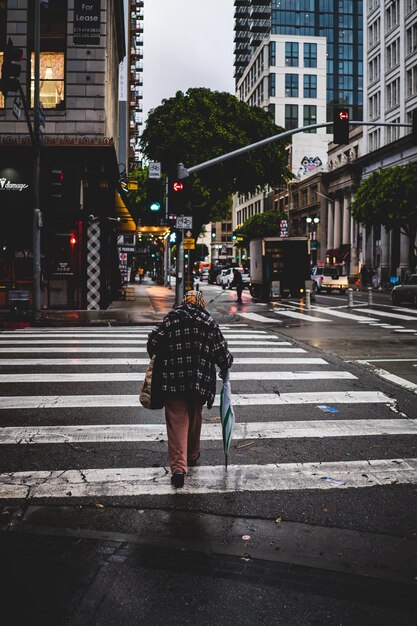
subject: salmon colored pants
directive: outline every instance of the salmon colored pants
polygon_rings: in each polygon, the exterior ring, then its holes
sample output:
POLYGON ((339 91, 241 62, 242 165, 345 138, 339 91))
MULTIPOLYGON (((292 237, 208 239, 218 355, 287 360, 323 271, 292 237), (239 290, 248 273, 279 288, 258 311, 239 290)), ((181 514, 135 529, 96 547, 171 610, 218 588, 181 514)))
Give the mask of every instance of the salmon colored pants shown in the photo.
POLYGON ((168 393, 165 397, 165 415, 167 428, 168 446, 168 457, 169 463, 172 473, 186 473, 188 468, 187 460, 194 460, 199 456, 200 450, 200 439, 202 420, 202 409, 203 403, 201 397, 195 392, 186 394, 168 393))

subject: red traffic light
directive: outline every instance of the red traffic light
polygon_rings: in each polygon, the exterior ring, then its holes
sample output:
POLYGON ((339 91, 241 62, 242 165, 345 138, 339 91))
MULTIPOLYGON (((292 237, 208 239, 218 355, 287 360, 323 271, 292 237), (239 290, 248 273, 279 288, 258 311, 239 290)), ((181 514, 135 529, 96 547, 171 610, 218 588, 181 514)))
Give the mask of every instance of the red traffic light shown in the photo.
POLYGON ((347 110, 340 110, 338 114, 340 120, 349 120, 349 111, 347 110))
POLYGON ((70 244, 73 248, 76 245, 77 241, 77 240, 74 234, 72 233, 70 237, 70 244))
POLYGON ((172 187, 175 192, 182 191, 184 187, 183 183, 176 181, 172 183, 172 187))

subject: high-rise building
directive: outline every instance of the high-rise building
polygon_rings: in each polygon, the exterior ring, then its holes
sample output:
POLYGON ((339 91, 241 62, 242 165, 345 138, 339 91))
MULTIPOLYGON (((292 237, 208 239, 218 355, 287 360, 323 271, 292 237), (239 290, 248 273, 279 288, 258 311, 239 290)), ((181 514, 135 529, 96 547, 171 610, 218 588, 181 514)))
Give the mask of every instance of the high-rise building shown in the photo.
MULTIPOLYGON (((235 77, 237 85, 260 44, 270 35, 283 35, 327 37, 327 120, 332 120, 332 108, 334 104, 348 105, 351 109, 352 119, 362 120, 362 61, 363 49, 362 34, 363 4, 361 0, 277 0, 235 0, 235 77)), ((288 48, 288 59, 296 54, 298 50, 288 48)))

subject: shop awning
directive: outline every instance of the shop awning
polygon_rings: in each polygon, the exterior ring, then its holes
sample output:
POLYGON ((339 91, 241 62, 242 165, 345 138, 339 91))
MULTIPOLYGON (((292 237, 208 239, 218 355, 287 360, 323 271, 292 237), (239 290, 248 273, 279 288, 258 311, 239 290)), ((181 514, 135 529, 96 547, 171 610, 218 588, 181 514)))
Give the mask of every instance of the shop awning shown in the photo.
POLYGON ((330 264, 336 263, 337 264, 348 263, 350 260, 350 248, 351 248, 350 244, 342 244, 339 248, 329 249, 326 252, 326 261, 330 264))
POLYGON ((137 228, 135 223, 131 216, 129 211, 122 198, 117 190, 115 193, 115 202, 116 216, 120 218, 120 221, 118 225, 118 233, 131 233, 136 232, 137 228))

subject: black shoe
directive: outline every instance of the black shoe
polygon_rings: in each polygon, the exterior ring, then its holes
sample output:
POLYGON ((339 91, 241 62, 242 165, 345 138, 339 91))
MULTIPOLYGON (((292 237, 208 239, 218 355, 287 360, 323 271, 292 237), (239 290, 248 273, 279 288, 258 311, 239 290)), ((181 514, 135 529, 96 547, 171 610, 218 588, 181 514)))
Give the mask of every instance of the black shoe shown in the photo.
POLYGON ((187 463, 188 467, 195 467, 197 464, 200 457, 200 452, 197 457, 193 460, 191 460, 187 459, 187 463))
POLYGON ((176 473, 171 476, 171 483, 177 488, 182 488, 184 485, 184 480, 185 474, 183 473, 176 473))

